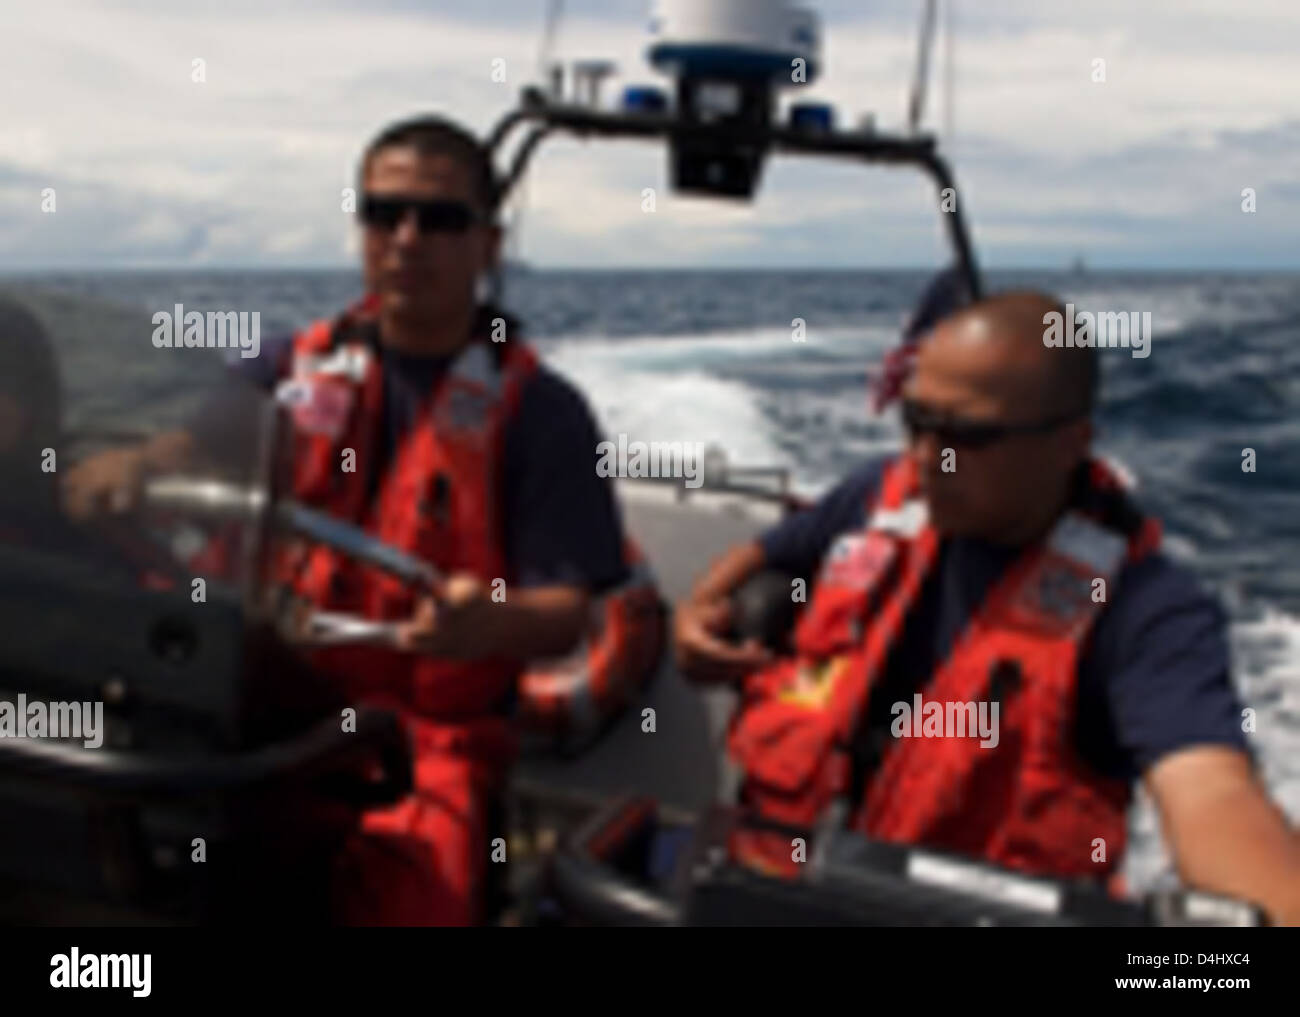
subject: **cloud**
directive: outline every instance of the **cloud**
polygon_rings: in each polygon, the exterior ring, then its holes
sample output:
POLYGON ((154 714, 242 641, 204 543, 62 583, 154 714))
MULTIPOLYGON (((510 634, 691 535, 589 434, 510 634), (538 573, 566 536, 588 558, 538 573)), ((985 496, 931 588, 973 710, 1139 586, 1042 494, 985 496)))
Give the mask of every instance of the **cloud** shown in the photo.
MULTIPOLYGON (((51 5, 7 5, 0 17, 0 86, 11 98, 0 133, 0 267, 164 264, 345 265, 348 222, 339 205, 364 142, 385 122, 413 112, 441 110, 485 131, 534 75, 544 3, 504 0, 477 8, 444 2, 191 2, 180 8, 160 0, 137 0, 106 6, 91 0, 57 0, 51 5), (39 215, 39 193, 47 185, 58 189, 59 212, 39 215), (492 60, 506 61, 506 83, 491 81, 492 60), (206 81, 193 81, 193 60, 205 60, 206 81)), ((1286 167, 1296 165, 1297 20, 1290 1, 1185 0, 1144 4, 1099 0, 1062 17, 1057 9, 1027 0, 957 5, 955 157, 961 196, 987 263, 1065 263, 1081 251, 1097 264, 1297 264, 1290 237, 1300 228, 1300 201, 1286 167), (1256 216, 1240 213, 1240 192, 1249 185, 1260 195, 1256 216), (1097 58, 1106 60, 1106 82, 1091 80, 1097 58)), ((896 173, 790 161, 769 164, 760 202, 748 209, 669 196, 663 152, 649 145, 555 143, 544 148, 529 188, 521 254, 540 265, 827 264, 931 263, 940 256, 938 216, 928 184, 896 173), (640 211, 645 187, 658 190, 655 214, 640 211)), ((919 6, 909 0, 883 0, 866 11, 854 0, 827 0, 827 75, 809 93, 835 103, 845 124, 870 111, 883 130, 901 126, 914 57, 919 6)), ((643 62, 644 2, 570 3, 557 43, 563 57, 609 55, 626 71, 610 88, 655 78, 643 62)), ((930 122, 942 122, 942 74, 931 89, 930 122)))

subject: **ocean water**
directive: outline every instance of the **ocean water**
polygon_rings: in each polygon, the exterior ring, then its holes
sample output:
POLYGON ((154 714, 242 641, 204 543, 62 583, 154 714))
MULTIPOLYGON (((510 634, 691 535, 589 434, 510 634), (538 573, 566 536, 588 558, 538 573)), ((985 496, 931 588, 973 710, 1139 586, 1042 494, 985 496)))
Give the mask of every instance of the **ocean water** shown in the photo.
MULTIPOLYGON (((1300 385, 1300 275, 990 273, 990 290, 1029 286, 1050 289, 1082 309, 1151 312, 1154 335, 1149 358, 1134 358, 1128 350, 1104 350, 1099 449, 1122 460, 1139 480, 1141 500, 1167 523, 1167 548, 1220 596, 1231 615, 1236 681, 1244 699, 1258 713, 1256 743, 1266 782, 1293 820, 1300 820, 1300 385), (1242 453, 1254 448, 1257 472, 1242 472, 1242 453)), ((514 272, 506 281, 505 298, 549 363, 582 387, 607 433, 650 441, 697 441, 722 446, 734 464, 789 467, 799 490, 815 494, 863 457, 898 448, 901 434, 894 414, 872 417, 867 402, 868 381, 928 278, 922 272, 545 272, 514 272), (806 321, 806 342, 792 343, 792 320, 806 321)), ((336 311, 359 292, 352 272, 114 273, 31 276, 20 283, 154 312, 182 302, 188 309, 261 311, 263 339, 336 311)), ((180 409, 193 403, 192 359, 159 356, 141 332, 139 358, 85 351, 68 384, 107 417, 129 426, 152 400, 180 409)), ((1127 873, 1138 887, 1157 881, 1167 869, 1149 804, 1139 803, 1127 873)))

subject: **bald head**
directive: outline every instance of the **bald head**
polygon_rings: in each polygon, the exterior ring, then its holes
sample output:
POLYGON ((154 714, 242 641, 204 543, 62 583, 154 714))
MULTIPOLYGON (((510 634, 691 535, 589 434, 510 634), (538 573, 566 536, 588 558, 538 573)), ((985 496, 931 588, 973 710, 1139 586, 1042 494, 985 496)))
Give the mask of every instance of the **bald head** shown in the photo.
POLYGON ((979 302, 940 322, 921 345, 915 369, 907 384, 904 420, 908 430, 908 452, 918 470, 919 484, 936 527, 944 534, 972 536, 1014 547, 1039 537, 1067 504, 1078 466, 1089 454, 1092 432, 1089 410, 1095 372, 1092 349, 1047 346, 1044 340, 1049 327, 1044 318, 1062 309, 1051 297, 1035 293, 1009 293, 979 302))
POLYGON ((999 387, 1006 386, 1008 397, 1021 404, 1030 415, 1091 412, 1096 396, 1098 374, 1094 350, 1088 347, 1048 347, 1044 342, 1047 315, 1054 313, 1066 318, 1065 309, 1053 296, 1031 291, 1018 291, 996 295, 969 306, 940 322, 927 338, 927 346, 948 347, 949 354, 978 358, 991 366, 996 365, 999 387))

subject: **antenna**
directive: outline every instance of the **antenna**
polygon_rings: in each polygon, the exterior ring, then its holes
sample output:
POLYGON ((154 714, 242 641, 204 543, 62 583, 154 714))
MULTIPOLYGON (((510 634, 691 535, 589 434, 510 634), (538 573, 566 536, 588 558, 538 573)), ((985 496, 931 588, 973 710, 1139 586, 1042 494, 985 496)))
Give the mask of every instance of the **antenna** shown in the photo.
POLYGON ((929 74, 930 57, 935 33, 937 0, 925 0, 920 35, 918 41, 917 63, 909 107, 908 125, 910 133, 916 134, 920 126, 925 104, 929 74))
POLYGON ((563 17, 563 0, 549 0, 548 7, 544 23, 543 34, 538 53, 538 75, 541 80, 547 80, 547 78, 560 23, 563 17))
POLYGON ((945 93, 943 134, 945 147, 951 155, 955 142, 955 59, 954 8, 956 0, 944 0, 944 35, 945 47, 944 80, 945 93))
MULTIPOLYGON (((504 276, 509 263, 522 263, 523 227, 529 203, 527 180, 507 198, 513 210, 507 220, 502 263, 494 274, 492 281, 492 294, 494 301, 504 300, 504 276)), ((548 0, 537 58, 537 73, 540 81, 554 81, 553 56, 561 22, 564 15, 564 0, 548 0)), ((555 88, 557 99, 562 90, 562 80, 555 88)))

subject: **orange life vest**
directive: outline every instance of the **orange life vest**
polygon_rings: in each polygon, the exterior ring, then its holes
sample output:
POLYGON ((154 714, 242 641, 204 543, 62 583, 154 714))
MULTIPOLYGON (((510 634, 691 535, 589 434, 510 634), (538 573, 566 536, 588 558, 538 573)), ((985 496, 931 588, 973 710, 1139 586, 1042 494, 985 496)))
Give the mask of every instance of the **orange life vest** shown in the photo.
MULTIPOLYGON (((501 475, 505 429, 538 362, 531 348, 515 340, 495 348, 481 337, 465 348, 449 367, 371 494, 382 414, 383 382, 379 357, 355 327, 374 311, 367 300, 335 322, 319 321, 295 337, 292 375, 279 388, 277 396, 294 410, 296 443, 294 497, 360 526, 384 542, 433 563, 444 572, 469 572, 487 583, 512 580, 503 551, 501 475)), ((523 667, 507 657, 461 662, 367 646, 339 646, 314 652, 315 664, 344 681, 350 693, 435 721, 468 721, 498 713, 523 667)), ((319 608, 389 621, 410 618, 415 606, 416 593, 398 579, 359 565, 326 547, 314 547, 296 564, 295 590, 319 608)))
MULTIPOLYGON (((373 313, 373 303, 364 301, 336 322, 320 321, 295 338, 293 375, 279 388, 280 400, 298 408, 295 497, 363 527, 385 542, 429 560, 445 572, 468 571, 487 582, 513 579, 503 555, 502 482, 505 431, 538 360, 529 347, 514 341, 498 349, 483 340, 470 345, 450 367, 413 432, 408 435, 371 501, 365 458, 374 454, 381 411, 382 379, 377 359, 367 344, 350 340, 373 313), (356 472, 342 471, 346 449, 355 452, 356 472)), ((499 712, 514 685, 519 694, 518 714, 530 730, 570 750, 582 746, 628 702, 657 666, 664 639, 663 611, 656 584, 634 543, 625 542, 629 579, 592 602, 590 627, 577 651, 562 661, 541 663, 531 669, 514 660, 449 662, 367 647, 337 647, 314 652, 315 662, 370 701, 413 712, 431 720, 465 720, 499 712)), ((377 619, 402 619, 410 616, 414 596, 399 581, 359 566, 330 550, 320 547, 295 565, 295 590, 320 609, 355 613, 377 619)))
MULTIPOLYGON (((837 800, 848 806, 848 824, 875 839, 926 845, 1041 875, 1108 877, 1123 855, 1129 784, 1097 774, 1080 758, 1074 743, 1077 667, 1081 651, 1125 564, 1155 550, 1160 540, 1160 523, 1137 515, 1114 473, 1099 461, 1089 463, 1089 508, 1067 510, 1043 542, 1024 551, 996 582, 942 664, 919 691, 948 714, 947 704, 999 704, 998 742, 987 748, 977 736, 896 737, 856 801, 842 802, 851 785, 850 739, 866 715, 868 700, 937 560, 941 536, 929 525, 911 461, 905 456, 889 467, 865 531, 840 538, 828 553, 795 636, 796 654, 748 678, 729 738, 731 752, 745 773, 741 799, 770 820, 809 829, 833 816, 837 800), (1094 508, 1103 504, 1126 516, 1124 536, 1114 531, 1094 508)), ((757 835, 734 847, 750 861, 772 871, 791 872, 791 837, 757 835)))

